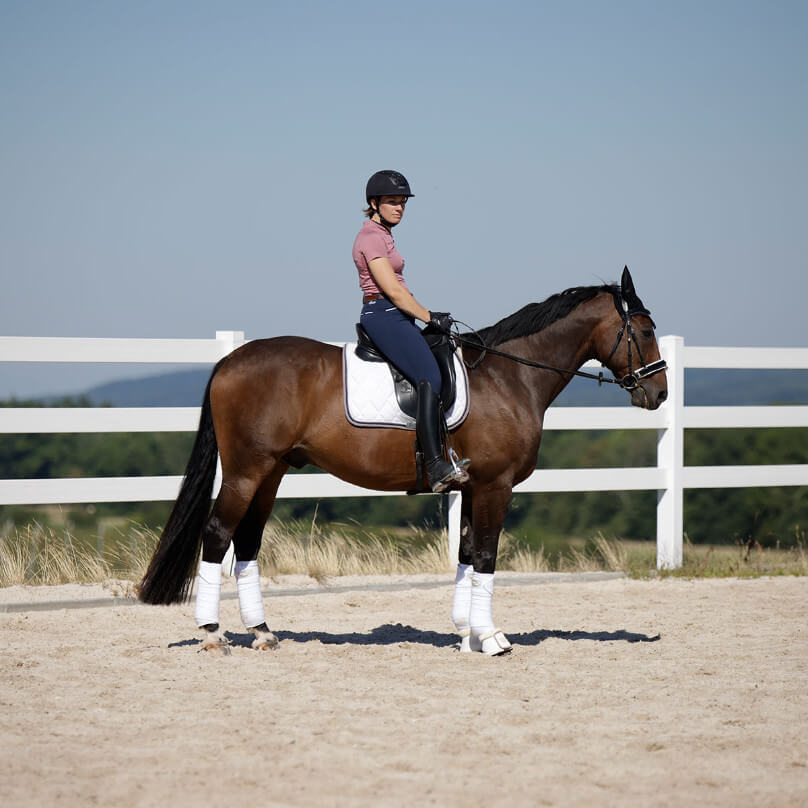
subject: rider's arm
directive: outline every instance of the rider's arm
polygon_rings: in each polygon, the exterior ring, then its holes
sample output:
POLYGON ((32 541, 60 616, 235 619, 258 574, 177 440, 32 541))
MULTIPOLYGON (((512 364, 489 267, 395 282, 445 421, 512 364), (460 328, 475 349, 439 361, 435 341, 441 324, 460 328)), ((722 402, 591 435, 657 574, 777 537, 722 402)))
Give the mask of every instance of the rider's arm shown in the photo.
POLYGON ((402 311, 426 323, 430 321, 431 316, 429 311, 423 307, 401 283, 396 275, 388 258, 383 256, 368 261, 368 266, 375 282, 389 300, 402 311))

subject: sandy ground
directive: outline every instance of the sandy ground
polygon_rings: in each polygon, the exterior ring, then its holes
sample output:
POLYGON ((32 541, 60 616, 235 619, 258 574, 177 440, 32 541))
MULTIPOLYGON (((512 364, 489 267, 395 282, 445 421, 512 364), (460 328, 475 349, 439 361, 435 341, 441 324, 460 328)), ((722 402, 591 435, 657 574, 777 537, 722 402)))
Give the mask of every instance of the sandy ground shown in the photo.
POLYGON ((449 616, 451 589, 445 577, 336 579, 328 593, 305 577, 266 581, 268 621, 282 641, 276 653, 252 651, 232 596, 222 603, 222 623, 234 645, 231 656, 201 654, 191 606, 104 605, 113 593, 96 586, 0 589, 0 802, 5 806, 391 806, 808 806, 808 578, 688 581, 574 580, 550 576, 515 576, 507 586, 507 573, 498 576, 494 615, 516 647, 508 658, 458 654, 449 616), (95 603, 91 607, 30 610, 28 606, 61 601, 95 603))

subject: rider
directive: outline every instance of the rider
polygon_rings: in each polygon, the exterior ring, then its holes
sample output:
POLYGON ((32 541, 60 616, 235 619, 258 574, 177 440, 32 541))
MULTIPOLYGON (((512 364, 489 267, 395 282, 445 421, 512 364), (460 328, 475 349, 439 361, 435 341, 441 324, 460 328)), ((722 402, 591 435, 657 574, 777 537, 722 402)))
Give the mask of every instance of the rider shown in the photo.
POLYGON ((407 201, 413 196, 406 178, 396 171, 384 170, 371 175, 366 187, 367 219, 356 238, 353 247, 353 259, 358 271, 363 300, 360 322, 377 347, 417 389, 416 435, 424 453, 427 478, 434 493, 442 491, 455 482, 467 482, 468 459, 452 464, 444 458, 442 439, 445 423, 440 403, 441 377, 437 363, 421 332, 414 321, 418 319, 445 332, 449 331, 451 319, 448 313, 431 312, 422 306, 411 294, 403 278, 404 261, 396 248, 391 231, 402 219, 407 201))

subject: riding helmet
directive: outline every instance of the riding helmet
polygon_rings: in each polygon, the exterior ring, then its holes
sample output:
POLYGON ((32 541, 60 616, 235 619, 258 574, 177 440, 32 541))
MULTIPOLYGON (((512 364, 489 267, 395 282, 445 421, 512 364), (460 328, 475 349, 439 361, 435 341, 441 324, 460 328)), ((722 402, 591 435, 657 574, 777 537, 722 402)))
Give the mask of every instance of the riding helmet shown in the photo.
POLYGON ((400 196, 411 197, 415 195, 411 193, 410 187, 406 179, 401 173, 391 170, 383 170, 373 174, 367 182, 366 191, 366 200, 369 205, 371 198, 383 196, 400 196))

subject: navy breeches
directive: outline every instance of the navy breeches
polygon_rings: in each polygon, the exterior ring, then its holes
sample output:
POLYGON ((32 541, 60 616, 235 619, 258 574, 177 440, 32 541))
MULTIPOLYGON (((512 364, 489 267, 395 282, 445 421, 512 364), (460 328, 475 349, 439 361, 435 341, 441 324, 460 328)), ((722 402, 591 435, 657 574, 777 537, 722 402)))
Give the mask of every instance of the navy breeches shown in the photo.
POLYGON ((441 395, 441 380, 439 368, 435 359, 414 319, 404 313, 384 297, 364 304, 361 313, 360 322, 377 347, 398 370, 417 388, 420 381, 425 380, 429 382, 436 394, 441 395))

